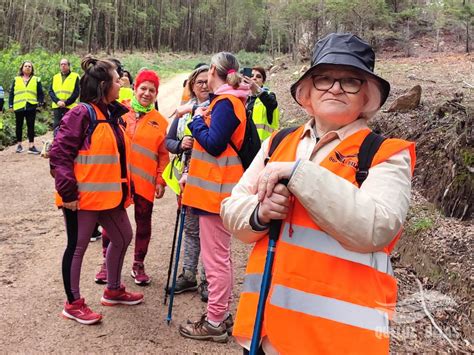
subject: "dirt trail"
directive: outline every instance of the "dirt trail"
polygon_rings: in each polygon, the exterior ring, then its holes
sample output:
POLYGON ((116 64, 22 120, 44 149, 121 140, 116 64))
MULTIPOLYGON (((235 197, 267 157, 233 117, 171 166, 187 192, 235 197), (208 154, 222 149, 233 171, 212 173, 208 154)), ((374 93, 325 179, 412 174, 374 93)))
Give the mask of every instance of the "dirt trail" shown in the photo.
MULTIPOLYGON (((100 305, 100 298, 104 287, 94 283, 94 276, 102 262, 100 242, 90 243, 83 264, 81 284, 81 292, 92 309, 101 312, 104 316, 103 322, 95 326, 82 326, 75 322, 64 320, 60 315, 65 297, 61 278, 61 259, 66 243, 62 214, 53 205, 54 180, 49 176, 48 161, 39 157, 26 154, 16 154, 12 146, 0 153, 0 307, 2 315, 0 325, 0 352, 55 352, 76 353, 93 352, 110 353, 114 352, 173 353, 241 353, 239 346, 232 340, 227 344, 216 344, 185 339, 178 334, 177 326, 189 319, 197 319, 205 310, 205 306, 195 292, 176 296, 172 323, 168 327, 166 322, 167 307, 163 306, 163 290, 166 278, 176 213, 176 200, 172 192, 168 189, 163 199, 155 202, 153 221, 153 234, 146 262, 147 269, 152 278, 151 286, 144 288, 136 286, 129 275, 133 254, 133 246, 129 248, 123 270, 123 280, 132 290, 145 292, 145 303, 136 307, 104 307, 100 305)), ((168 117, 173 111, 180 98, 185 75, 179 75, 160 86, 159 101, 160 110, 168 117)), ((236 274, 235 300, 239 293, 248 249, 234 241, 233 257, 236 274)), ((129 216, 133 222, 133 211, 129 208, 129 216)))

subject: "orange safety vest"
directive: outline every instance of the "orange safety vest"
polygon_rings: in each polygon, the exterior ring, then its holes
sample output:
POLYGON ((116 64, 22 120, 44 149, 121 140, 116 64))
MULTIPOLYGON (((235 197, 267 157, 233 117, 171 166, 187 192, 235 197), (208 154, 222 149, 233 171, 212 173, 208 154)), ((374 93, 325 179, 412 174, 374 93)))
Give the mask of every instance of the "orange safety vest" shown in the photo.
MULTIPOLYGON (((166 136, 168 122, 157 110, 153 109, 137 121, 134 133, 127 131, 127 133, 130 137, 131 141, 131 150, 130 163, 131 177, 135 192, 153 203, 155 194, 158 162, 158 151, 166 136)), ((130 110, 124 117, 127 122, 134 121, 136 113, 130 110)))
MULTIPOLYGON (((315 223, 300 202, 295 198, 290 215, 283 221, 275 256, 271 284, 265 308, 262 336, 267 336, 269 341, 279 353, 310 354, 377 354, 389 352, 388 322, 396 306, 397 286, 393 273, 389 255, 401 231, 394 238, 390 245, 377 252, 369 253, 360 253, 347 250, 315 223)), ((249 259, 233 332, 233 336, 251 339, 252 335, 268 243, 268 235, 255 244, 249 259)), ((343 140, 319 165, 357 186, 355 177, 357 158, 342 162, 336 158, 336 152, 346 156, 357 157, 361 143, 371 130, 363 129, 343 140)), ((373 159, 372 167, 385 161, 395 154, 408 148, 411 156, 412 173, 415 162, 414 143, 396 139, 386 139, 373 159)), ((295 161, 296 151, 304 126, 300 128, 285 138, 272 155, 270 161, 295 161)))
MULTIPOLYGON (((84 210, 94 210, 94 211, 111 209, 117 207, 122 200, 122 183, 126 182, 128 186, 128 195, 125 201, 125 208, 131 204, 130 187, 130 173, 128 168, 129 164, 130 148, 130 141, 123 128, 122 129, 124 138, 127 161, 127 179, 121 178, 121 171, 120 156, 114 132, 111 125, 99 122, 107 120, 104 115, 95 105, 92 105, 96 113, 97 125, 92 134, 89 148, 85 150, 82 146, 74 162, 74 171, 77 182, 79 197, 79 209, 84 210)), ((56 206, 62 207, 62 201, 58 193, 56 193, 56 206)))
MULTIPOLYGON (((183 204, 187 206, 193 207, 213 213, 219 213, 222 200, 230 195, 233 188, 242 176, 244 171, 240 159, 234 149, 228 144, 226 150, 217 157, 210 154, 195 139, 193 147, 187 181, 183 195, 183 204)), ((212 108, 221 100, 226 99, 230 100, 233 106, 234 112, 240 121, 239 125, 232 135, 231 139, 235 146, 240 149, 245 135, 246 119, 245 107, 242 101, 233 95, 223 94, 214 99, 211 103, 208 111, 204 119, 206 124, 210 126, 212 118, 212 108)))

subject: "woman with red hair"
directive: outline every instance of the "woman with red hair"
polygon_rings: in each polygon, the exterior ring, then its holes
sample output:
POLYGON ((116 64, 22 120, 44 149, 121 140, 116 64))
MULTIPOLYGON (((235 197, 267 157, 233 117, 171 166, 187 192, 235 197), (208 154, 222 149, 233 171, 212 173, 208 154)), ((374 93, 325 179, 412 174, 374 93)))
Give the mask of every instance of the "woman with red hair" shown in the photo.
MULTIPOLYGON (((150 70, 143 70, 138 75, 135 82, 135 93, 131 100, 127 100, 122 103, 130 110, 124 117, 126 124, 126 132, 131 141, 131 151, 130 164, 133 200, 135 208, 136 229, 134 259, 131 274, 137 284, 143 286, 150 284, 150 277, 145 273, 144 262, 151 236, 151 223, 154 198, 159 199, 163 197, 166 185, 161 176, 164 169, 169 162, 169 156, 165 146, 165 139, 168 122, 154 107, 155 101, 158 94, 159 78, 155 72, 150 70)), ((101 269, 96 275, 95 279, 96 283, 107 283, 107 266, 104 259, 101 269)), ((105 258, 109 241, 106 236, 103 240, 103 253, 105 258)))

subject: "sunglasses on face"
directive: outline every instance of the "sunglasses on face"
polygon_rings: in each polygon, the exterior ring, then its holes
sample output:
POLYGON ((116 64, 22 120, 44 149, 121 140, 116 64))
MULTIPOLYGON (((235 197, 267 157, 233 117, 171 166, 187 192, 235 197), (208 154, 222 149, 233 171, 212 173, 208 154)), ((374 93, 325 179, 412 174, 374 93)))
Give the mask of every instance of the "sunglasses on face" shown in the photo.
POLYGON ((346 93, 352 94, 356 94, 360 91, 363 84, 365 80, 357 78, 350 77, 337 79, 329 76, 321 75, 312 75, 312 80, 314 88, 320 91, 327 91, 331 89, 334 85, 337 80, 342 90, 346 93))

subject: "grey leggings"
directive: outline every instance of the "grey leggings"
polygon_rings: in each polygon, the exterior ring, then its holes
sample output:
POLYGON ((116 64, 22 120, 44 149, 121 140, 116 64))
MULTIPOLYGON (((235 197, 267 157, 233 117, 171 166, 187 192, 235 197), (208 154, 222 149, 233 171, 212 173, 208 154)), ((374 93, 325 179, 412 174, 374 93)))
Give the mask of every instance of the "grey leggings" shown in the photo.
MULTIPOLYGON (((186 217, 184 227, 185 236, 184 241, 184 247, 183 268, 192 272, 197 275, 197 269, 199 261, 200 251, 199 224, 199 219, 198 215, 194 214, 191 208, 187 208, 186 213, 186 217)), ((201 281, 205 281, 206 277, 204 268, 202 265, 201 270, 201 281)))

